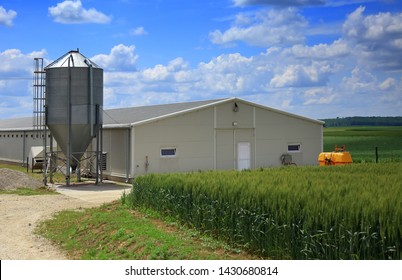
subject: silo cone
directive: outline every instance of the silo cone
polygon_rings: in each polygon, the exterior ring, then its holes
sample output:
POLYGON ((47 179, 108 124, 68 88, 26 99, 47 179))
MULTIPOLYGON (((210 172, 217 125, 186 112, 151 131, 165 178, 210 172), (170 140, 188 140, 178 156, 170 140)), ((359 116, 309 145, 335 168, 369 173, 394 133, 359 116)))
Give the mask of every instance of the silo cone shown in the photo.
MULTIPOLYGON (((101 114, 101 110, 103 106, 103 70, 94 63, 77 51, 78 50, 69 52, 52 63, 45 68, 46 74, 46 123, 48 127, 67 159, 67 163, 71 168, 74 171, 91 141, 96 135, 102 123, 101 114)), ((69 169, 67 165, 67 172, 69 177, 69 169)))

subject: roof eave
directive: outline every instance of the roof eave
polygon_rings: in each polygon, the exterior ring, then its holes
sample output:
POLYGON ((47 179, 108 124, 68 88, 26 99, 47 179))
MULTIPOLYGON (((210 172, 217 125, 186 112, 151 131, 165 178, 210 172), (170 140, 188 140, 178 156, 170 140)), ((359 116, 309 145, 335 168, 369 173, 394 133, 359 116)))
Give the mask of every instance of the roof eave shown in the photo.
POLYGON ((12 132, 29 131, 34 131, 36 130, 32 127, 21 127, 16 128, 0 128, 0 132, 12 132))
POLYGON ((128 129, 133 127, 134 126, 130 123, 125 123, 127 124, 103 124, 102 127, 104 129, 128 129))
POLYGON ((295 114, 284 111, 270 107, 262 105, 248 101, 238 98, 231 98, 232 101, 237 101, 241 102, 257 107, 267 110, 277 113, 289 116, 295 118, 300 119, 318 124, 323 125, 325 124, 325 122, 318 120, 310 118, 295 114))

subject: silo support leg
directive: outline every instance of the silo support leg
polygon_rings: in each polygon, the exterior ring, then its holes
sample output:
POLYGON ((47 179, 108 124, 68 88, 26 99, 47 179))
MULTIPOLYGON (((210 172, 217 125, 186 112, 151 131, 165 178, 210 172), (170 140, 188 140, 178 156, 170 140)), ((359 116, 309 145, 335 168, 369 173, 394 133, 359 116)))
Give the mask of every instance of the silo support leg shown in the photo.
POLYGON ((77 174, 77 181, 80 182, 81 182, 81 168, 80 164, 81 166, 80 162, 78 162, 77 167, 77 172, 76 170, 77 174))

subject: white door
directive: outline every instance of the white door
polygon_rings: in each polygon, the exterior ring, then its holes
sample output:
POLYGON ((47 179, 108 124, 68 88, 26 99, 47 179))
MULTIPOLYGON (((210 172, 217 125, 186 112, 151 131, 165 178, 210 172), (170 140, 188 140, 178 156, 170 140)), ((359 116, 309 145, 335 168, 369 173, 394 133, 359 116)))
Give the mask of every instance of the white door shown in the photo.
POLYGON ((239 170, 250 169, 251 167, 251 146, 250 142, 239 142, 237 145, 237 169, 239 170))

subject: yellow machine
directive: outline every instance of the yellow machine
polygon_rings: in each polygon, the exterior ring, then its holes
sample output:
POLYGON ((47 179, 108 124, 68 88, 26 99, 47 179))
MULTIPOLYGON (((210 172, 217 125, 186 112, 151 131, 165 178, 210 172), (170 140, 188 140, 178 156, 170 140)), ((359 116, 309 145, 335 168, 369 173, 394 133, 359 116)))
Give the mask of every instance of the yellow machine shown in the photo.
POLYGON ((346 151, 346 145, 341 146, 339 149, 337 145, 335 145, 335 150, 332 152, 324 152, 320 153, 318 158, 319 164, 320 166, 331 165, 340 165, 349 164, 353 162, 350 153, 346 151))

